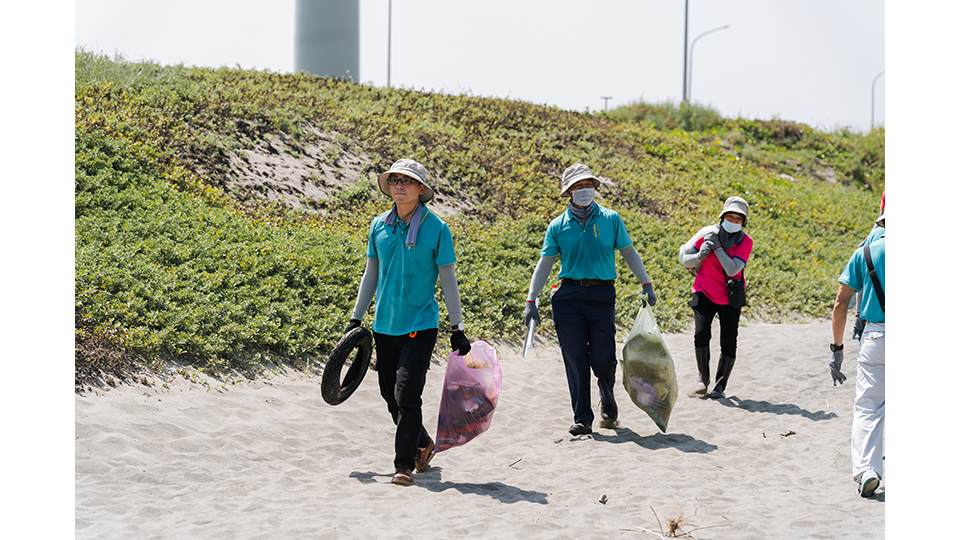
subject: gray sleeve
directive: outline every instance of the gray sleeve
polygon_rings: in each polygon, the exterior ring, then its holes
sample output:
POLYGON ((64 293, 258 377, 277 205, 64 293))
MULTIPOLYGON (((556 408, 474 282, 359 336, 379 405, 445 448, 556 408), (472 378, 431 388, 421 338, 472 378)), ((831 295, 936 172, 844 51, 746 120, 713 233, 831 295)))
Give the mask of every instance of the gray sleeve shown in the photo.
POLYGON ((369 307, 375 293, 378 277, 379 262, 377 258, 367 258, 366 266, 361 280, 355 305, 353 311, 352 319, 362 320, 369 307))
POLYGON ((452 264, 439 267, 439 277, 445 305, 448 313, 448 319, 451 326, 456 326, 463 322, 462 308, 459 290, 455 272, 455 264, 452 264))
POLYGON ((731 277, 739 273, 745 266, 745 262, 738 258, 731 259, 723 249, 715 249, 714 252, 726 274, 731 277))
POLYGON ((541 256, 533 274, 528 291, 527 300, 530 301, 536 300, 547 281, 553 266, 558 256, 541 256))
POLYGON ((701 229, 689 240, 680 247, 679 255, 679 259, 682 265, 687 268, 695 268, 703 261, 699 256, 699 252, 695 246, 696 242, 706 234, 713 227, 707 226, 701 229))
POLYGON ((634 275, 637 277, 641 284, 650 283, 650 278, 646 271, 642 258, 636 250, 634 246, 629 246, 621 250, 621 254, 634 275))

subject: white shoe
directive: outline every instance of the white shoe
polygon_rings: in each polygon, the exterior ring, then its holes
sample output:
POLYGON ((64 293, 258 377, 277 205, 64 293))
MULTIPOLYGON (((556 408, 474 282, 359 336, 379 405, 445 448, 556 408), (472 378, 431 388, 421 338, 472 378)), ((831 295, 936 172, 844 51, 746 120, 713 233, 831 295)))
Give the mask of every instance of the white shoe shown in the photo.
POLYGON ((859 482, 859 492, 861 497, 868 498, 873 496, 880 483, 879 475, 874 470, 867 470, 861 474, 859 482))

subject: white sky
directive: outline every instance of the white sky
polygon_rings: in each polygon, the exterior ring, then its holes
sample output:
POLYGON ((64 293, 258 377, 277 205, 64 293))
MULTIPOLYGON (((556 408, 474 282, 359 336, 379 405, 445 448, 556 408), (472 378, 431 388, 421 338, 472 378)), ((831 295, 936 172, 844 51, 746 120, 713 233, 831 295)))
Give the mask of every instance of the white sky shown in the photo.
MULTIPOLYGON (((682 87, 683 0, 490 0, 469 3, 446 0, 394 0, 392 85, 450 92, 508 97, 580 110, 603 108, 602 96, 612 96, 611 107, 641 98, 647 101, 680 100, 682 87)), ((827 130, 840 127, 869 128, 872 78, 884 68, 884 6, 881 0, 690 0, 690 40, 703 31, 727 24, 732 28, 704 37, 695 47, 692 100, 711 105, 725 115, 799 120, 827 130)), ((293 70, 294 0, 166 0, 162 2, 119 0, 76 0, 76 44, 90 50, 122 55, 128 59, 207 66, 236 65, 282 71, 293 70)), ((361 0, 361 81, 379 86, 386 83, 387 0, 361 0)), ((876 123, 884 123, 884 77, 877 84, 876 123)))

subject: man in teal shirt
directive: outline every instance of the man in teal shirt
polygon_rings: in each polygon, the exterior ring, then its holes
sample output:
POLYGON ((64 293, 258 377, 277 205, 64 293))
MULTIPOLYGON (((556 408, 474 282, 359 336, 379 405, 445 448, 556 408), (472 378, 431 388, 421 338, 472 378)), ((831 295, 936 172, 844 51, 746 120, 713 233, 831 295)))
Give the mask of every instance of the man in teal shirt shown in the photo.
POLYGON ((597 376, 601 405, 601 428, 614 428, 618 426, 618 410, 613 390, 616 376, 615 307, 615 251, 620 251, 631 270, 639 279, 651 305, 657 302, 649 277, 619 214, 594 202, 600 182, 587 166, 579 163, 566 168, 561 179, 560 196, 571 198, 566 210, 549 224, 544 239, 540 260, 532 277, 523 316, 525 325, 540 319, 536 301, 558 256, 561 260, 560 286, 551 297, 553 317, 562 353, 574 416, 569 432, 575 436, 592 433, 593 413, 590 394, 590 370, 597 376))
POLYGON ((860 315, 866 322, 861 339, 857 363, 857 375, 851 438, 852 471, 861 497, 872 497, 879 486, 883 473, 883 437, 885 413, 885 209, 877 220, 879 227, 870 235, 874 238, 855 251, 839 278, 840 285, 834 305, 832 317, 833 340, 830 345, 832 356, 829 366, 834 385, 844 383, 846 376, 841 372, 844 355, 842 341, 849 303, 855 292, 861 292, 859 305, 860 315))
POLYGON ((422 425, 422 394, 439 327, 439 308, 434 294, 439 276, 450 323, 452 349, 465 356, 472 348, 465 335, 458 287, 455 275, 455 256, 452 236, 447 225, 423 204, 434 198, 434 192, 428 185, 428 172, 422 165, 411 159, 400 159, 379 177, 380 190, 394 200, 394 208, 372 219, 368 237, 367 262, 351 320, 346 328, 347 332, 360 325, 374 295, 376 299, 373 332, 376 350, 378 378, 381 394, 396 425, 393 484, 408 485, 413 484, 413 470, 425 471, 434 454, 434 443, 422 425))

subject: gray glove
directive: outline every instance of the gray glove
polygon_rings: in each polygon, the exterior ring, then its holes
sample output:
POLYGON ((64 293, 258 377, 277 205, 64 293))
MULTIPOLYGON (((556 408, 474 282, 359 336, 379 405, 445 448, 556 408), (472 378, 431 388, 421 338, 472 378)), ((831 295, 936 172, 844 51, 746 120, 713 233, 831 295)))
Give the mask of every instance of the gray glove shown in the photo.
POLYGON ((866 321, 858 316, 854 324, 852 336, 854 340, 860 341, 862 337, 863 332, 865 328, 866 321))
POLYGON ((525 306, 523 316, 524 325, 528 326, 531 319, 535 320, 538 325, 541 320, 539 313, 538 307, 535 302, 527 301, 525 306))
POLYGON ((841 371, 841 368, 844 357, 843 350, 839 350, 832 352, 832 360, 828 365, 831 371, 831 376, 835 387, 838 383, 843 384, 847 378, 841 371))
POLYGON ((643 292, 647 295, 647 300, 650 306, 654 306, 657 302, 657 298, 651 283, 646 283, 642 285, 643 292))
POLYGON ((700 250, 699 248, 698 256, 701 260, 707 257, 713 250, 716 245, 714 242, 704 241, 701 245, 700 250))
POLYGON ((703 238, 705 242, 710 242, 715 245, 719 243, 718 233, 714 231, 710 231, 705 234, 703 238))

